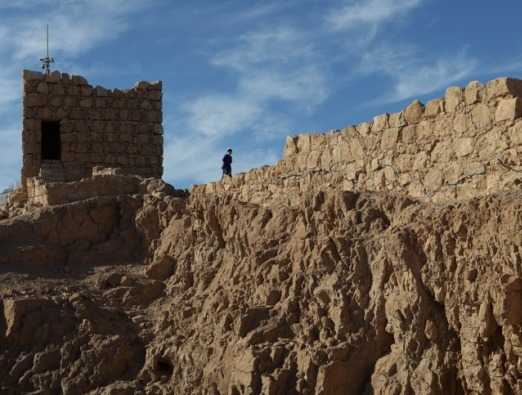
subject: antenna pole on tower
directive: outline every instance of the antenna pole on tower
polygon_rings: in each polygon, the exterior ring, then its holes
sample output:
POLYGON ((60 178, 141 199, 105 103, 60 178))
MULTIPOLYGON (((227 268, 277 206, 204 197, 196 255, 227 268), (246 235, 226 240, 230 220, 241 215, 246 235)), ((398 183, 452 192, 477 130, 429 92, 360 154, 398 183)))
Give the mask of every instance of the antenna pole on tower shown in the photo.
POLYGON ((44 70, 45 74, 49 75, 51 71, 50 67, 52 63, 54 63, 55 62, 53 58, 49 56, 49 26, 47 23, 46 28, 46 57, 40 59, 40 62, 42 62, 42 69, 44 70))

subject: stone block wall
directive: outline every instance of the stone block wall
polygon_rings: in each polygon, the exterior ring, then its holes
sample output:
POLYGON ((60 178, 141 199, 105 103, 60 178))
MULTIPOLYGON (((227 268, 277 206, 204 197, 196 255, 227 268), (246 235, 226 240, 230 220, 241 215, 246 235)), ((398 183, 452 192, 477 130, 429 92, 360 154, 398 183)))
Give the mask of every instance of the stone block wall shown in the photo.
POLYGON ((421 199, 444 203, 502 191, 517 189, 522 180, 522 81, 502 77, 485 84, 473 81, 464 88, 450 87, 443 98, 433 100, 424 105, 416 100, 400 113, 377 115, 372 121, 325 133, 296 135, 287 138, 283 159, 276 166, 268 166, 215 183, 193 187, 193 193, 217 193, 228 191, 243 200, 259 203, 274 199, 292 200, 299 191, 327 186, 359 191, 396 191, 421 199))
POLYGON ((49 75, 25 70, 23 74, 23 127, 22 136, 23 156, 22 183, 25 187, 27 178, 38 176, 44 181, 74 181, 90 175, 94 166, 118 167, 128 174, 158 177, 162 176, 163 139, 162 120, 162 83, 139 82, 133 88, 125 90, 111 90, 98 86, 93 87, 82 76, 73 76, 55 71, 49 75), (60 124, 61 156, 60 160, 42 160, 42 121, 56 121, 60 124))
POLYGON ((87 177, 78 181, 68 182, 44 182, 40 177, 32 177, 27 179, 27 196, 28 200, 32 205, 39 206, 46 206, 64 204, 92 198, 99 198, 109 196, 127 195, 143 193, 143 179, 133 175, 113 174, 95 174, 91 177, 87 177))

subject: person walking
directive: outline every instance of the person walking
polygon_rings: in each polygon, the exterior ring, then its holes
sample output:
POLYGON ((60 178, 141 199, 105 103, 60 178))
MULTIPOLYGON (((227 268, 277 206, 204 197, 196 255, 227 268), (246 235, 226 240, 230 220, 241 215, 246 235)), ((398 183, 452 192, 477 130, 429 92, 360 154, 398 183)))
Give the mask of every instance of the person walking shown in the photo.
POLYGON ((223 162, 222 168, 223 172, 222 180, 223 179, 225 175, 230 176, 232 175, 232 166, 231 168, 232 160, 232 149, 229 148, 226 153, 222 160, 223 162))

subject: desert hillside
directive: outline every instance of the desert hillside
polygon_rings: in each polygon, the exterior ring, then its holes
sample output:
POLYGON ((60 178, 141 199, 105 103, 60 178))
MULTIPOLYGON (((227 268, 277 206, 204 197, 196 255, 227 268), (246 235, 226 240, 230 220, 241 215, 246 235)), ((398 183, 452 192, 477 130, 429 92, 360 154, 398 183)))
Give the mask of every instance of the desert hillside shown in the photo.
POLYGON ((484 85, 475 82, 464 88, 450 88, 445 97, 426 104, 415 102, 401 113, 378 116, 373 121, 324 134, 290 137, 281 163, 181 192, 158 179, 120 174, 108 168, 76 182, 36 184, 27 197, 13 191, 0 220, 0 347, 0 394, 206 394, 210 395, 479 394, 522 394, 522 202, 520 160, 522 148, 522 81, 499 79, 484 85))

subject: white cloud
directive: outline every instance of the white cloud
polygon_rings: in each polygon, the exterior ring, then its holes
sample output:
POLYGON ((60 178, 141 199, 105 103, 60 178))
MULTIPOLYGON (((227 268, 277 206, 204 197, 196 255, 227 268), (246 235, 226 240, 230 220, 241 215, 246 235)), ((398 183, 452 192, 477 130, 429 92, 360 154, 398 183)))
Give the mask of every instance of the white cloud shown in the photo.
POLYGON ((340 8, 332 10, 327 14, 325 19, 327 24, 330 29, 335 31, 355 29, 363 25, 376 26, 407 13, 421 5, 424 0, 361 0, 359 1, 352 1, 340 8))
POLYGON ((238 38, 235 46, 219 52, 209 60, 211 64, 234 72, 237 77, 237 84, 229 94, 210 94, 197 98, 183 107, 189 125, 195 132, 208 136, 218 136, 231 135, 247 130, 260 135, 265 133, 269 139, 275 134, 266 129, 270 126, 281 132, 283 125, 288 127, 289 121, 270 107, 276 101, 283 101, 287 104, 308 110, 322 103, 329 95, 328 83, 317 57, 314 47, 309 41, 306 33, 292 27, 279 27, 246 33, 238 38))
POLYGON ((363 73, 383 72, 390 73, 395 73, 404 69, 413 63, 417 62, 418 56, 419 55, 417 50, 414 46, 385 44, 384 43, 376 47, 369 49, 362 54, 359 69, 363 73))
POLYGON ((12 48, 17 59, 43 56, 45 41, 45 24, 50 24, 50 44, 53 53, 65 56, 74 56, 87 51, 110 39, 114 39, 129 28, 127 17, 129 13, 135 12, 150 4, 149 0, 119 0, 103 1, 99 0, 81 1, 70 1, 42 0, 40 5, 32 7, 30 14, 23 13, 15 18, 8 19, 6 24, 10 39, 4 42, 2 46, 12 48), (33 9, 37 9, 40 11, 35 13, 33 9))
POLYGON ((306 106, 314 106, 323 102, 328 96, 328 90, 326 78, 318 67, 314 65, 304 66, 294 71, 288 71, 284 73, 280 73, 260 70, 256 72, 248 73, 240 82, 240 89, 244 92, 258 98, 273 98, 298 103, 302 103, 306 106))
POLYGON ((293 3, 287 0, 283 4, 282 2, 274 3, 269 3, 250 5, 248 7, 245 11, 240 12, 232 18, 233 21, 242 22, 248 21, 265 17, 272 15, 291 5, 293 3))
POLYGON ((302 31, 286 26, 274 27, 276 28, 265 29, 247 33, 239 37, 237 44, 233 48, 222 51, 212 58, 211 63, 217 66, 224 66, 239 71, 247 71, 253 67, 261 67, 264 65, 270 65, 270 67, 287 67, 296 62, 306 60, 310 61, 315 55, 315 51, 308 36, 302 31))
POLYGON ((185 105, 184 108, 187 118, 187 125, 196 133, 208 137, 221 137, 232 134, 251 126, 262 113, 262 109, 253 101, 244 99, 236 96, 218 95, 207 95, 199 98, 185 105))
POLYGON ((477 68, 477 61, 473 58, 469 57, 465 51, 455 54, 433 58, 421 52, 414 47, 398 47, 390 45, 379 47, 366 52, 362 58, 359 68, 359 72, 365 74, 384 74, 392 81, 392 92, 383 95, 377 101, 392 102, 400 101, 405 99, 428 94, 445 87, 452 83, 468 77, 477 68))
POLYGON ((474 59, 468 58, 466 55, 460 54, 454 57, 437 59, 434 63, 421 66, 411 70, 405 70, 394 77, 396 80, 394 92, 389 99, 392 101, 398 101, 416 96, 425 95, 444 88, 455 82, 459 81, 469 76, 475 70, 477 63, 474 59))

